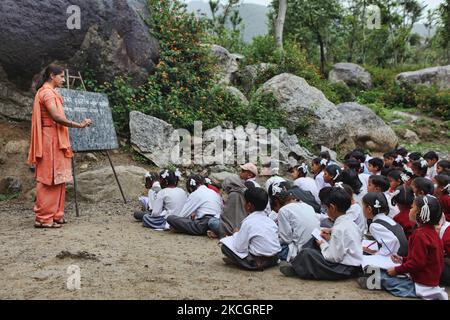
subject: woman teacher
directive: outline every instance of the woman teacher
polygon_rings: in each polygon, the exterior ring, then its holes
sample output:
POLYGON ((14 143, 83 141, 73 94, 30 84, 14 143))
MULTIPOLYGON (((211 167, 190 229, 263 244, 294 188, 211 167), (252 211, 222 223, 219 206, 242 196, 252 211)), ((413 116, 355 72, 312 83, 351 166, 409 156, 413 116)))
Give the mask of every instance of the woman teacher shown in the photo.
POLYGON ((58 228, 65 223, 64 211, 66 183, 72 181, 72 175, 71 160, 73 153, 70 143, 68 128, 84 128, 92 124, 91 119, 86 119, 79 123, 66 119, 64 112, 62 96, 55 90, 63 85, 65 81, 63 68, 56 65, 50 65, 45 70, 40 84, 38 84, 33 107, 32 115, 31 138, 28 163, 35 166, 35 175, 37 183, 36 190, 36 198, 34 208, 35 216, 35 228, 58 228))

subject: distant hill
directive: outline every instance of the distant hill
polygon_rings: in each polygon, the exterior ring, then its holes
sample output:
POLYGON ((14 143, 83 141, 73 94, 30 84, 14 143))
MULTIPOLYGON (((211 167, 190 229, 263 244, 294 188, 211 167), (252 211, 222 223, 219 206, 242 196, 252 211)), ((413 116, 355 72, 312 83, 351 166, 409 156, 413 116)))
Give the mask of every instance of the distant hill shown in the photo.
MULTIPOLYGON (((243 20, 244 29, 243 36, 245 42, 250 42, 256 36, 260 35, 264 35, 268 33, 268 19, 267 15, 269 8, 265 6, 254 4, 241 4, 239 8, 240 15, 243 20)), ((211 17, 211 13, 208 2, 196 1, 192 1, 187 3, 187 8, 188 12, 192 12, 197 13, 204 14, 209 17, 211 17)))
MULTIPOLYGON (((425 26, 425 25, 418 23, 416 23, 413 27, 412 32, 415 33, 416 33, 423 37, 428 37, 428 30, 425 26)), ((435 34, 436 30, 436 28, 435 27, 430 30, 430 35, 432 36, 435 34)))

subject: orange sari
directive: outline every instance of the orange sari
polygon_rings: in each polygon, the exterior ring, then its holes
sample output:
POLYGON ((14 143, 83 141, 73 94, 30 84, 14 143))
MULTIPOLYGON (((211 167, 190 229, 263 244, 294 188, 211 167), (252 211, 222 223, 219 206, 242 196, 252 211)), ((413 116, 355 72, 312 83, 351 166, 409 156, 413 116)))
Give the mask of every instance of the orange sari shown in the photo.
POLYGON ((43 224, 51 224, 56 220, 61 220, 64 215, 64 210, 66 183, 72 181, 71 159, 73 154, 70 143, 68 128, 58 124, 54 121, 48 111, 48 107, 51 102, 55 103, 57 107, 57 112, 64 117, 63 104, 63 99, 59 93, 46 83, 40 88, 36 94, 33 107, 30 150, 29 149, 28 163, 36 166, 35 175, 37 183, 36 192, 36 199, 34 210, 36 217, 36 221, 43 224))

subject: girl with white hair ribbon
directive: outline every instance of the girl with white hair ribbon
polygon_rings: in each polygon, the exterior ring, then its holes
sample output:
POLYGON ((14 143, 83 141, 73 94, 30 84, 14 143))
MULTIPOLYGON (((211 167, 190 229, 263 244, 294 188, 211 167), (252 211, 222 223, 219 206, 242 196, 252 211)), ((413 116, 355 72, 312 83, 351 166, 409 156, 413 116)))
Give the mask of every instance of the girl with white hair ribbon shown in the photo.
POLYGON ((405 259, 393 254, 392 258, 393 262, 399 264, 395 267, 388 269, 387 272, 381 272, 381 287, 396 296, 405 297, 416 297, 428 300, 448 300, 448 295, 444 288, 439 287, 441 276, 444 270, 444 250, 442 242, 436 229, 436 225, 438 225, 442 214, 439 202, 434 196, 426 195, 417 197, 414 202, 410 214, 411 220, 415 219, 418 224, 418 228, 414 231, 409 240, 409 250, 408 255, 405 259))
POLYGON ((314 179, 316 183, 318 192, 319 191, 326 187, 330 187, 331 185, 325 182, 323 177, 324 175, 324 171, 328 163, 327 159, 316 158, 312 160, 311 166, 311 170, 314 175, 314 179))
POLYGON ((302 163, 293 167, 289 171, 290 173, 295 185, 297 186, 302 190, 311 192, 314 197, 316 202, 320 204, 320 200, 318 195, 319 193, 316 182, 313 178, 307 176, 308 174, 308 167, 306 163, 302 163))
POLYGON ((159 181, 162 189, 157 193, 155 201, 154 201, 152 210, 144 215, 142 219, 144 227, 160 230, 166 230, 168 227, 166 220, 169 215, 175 214, 180 211, 187 199, 186 192, 177 186, 182 173, 178 170, 172 171, 174 170, 165 169, 159 173, 159 181))

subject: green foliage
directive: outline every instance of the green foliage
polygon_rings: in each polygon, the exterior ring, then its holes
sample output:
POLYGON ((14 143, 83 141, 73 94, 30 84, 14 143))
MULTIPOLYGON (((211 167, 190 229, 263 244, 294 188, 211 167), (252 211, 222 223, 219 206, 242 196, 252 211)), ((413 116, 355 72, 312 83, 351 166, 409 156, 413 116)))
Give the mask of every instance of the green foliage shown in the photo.
POLYGON ((7 201, 9 201, 17 198, 20 194, 21 193, 16 193, 12 194, 0 194, 0 202, 7 201))

